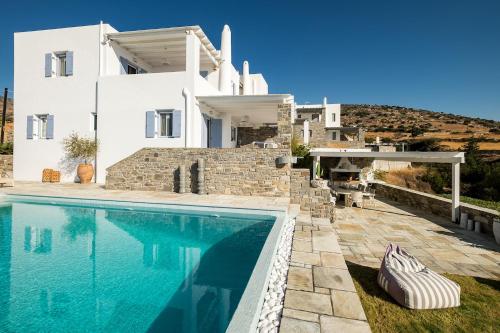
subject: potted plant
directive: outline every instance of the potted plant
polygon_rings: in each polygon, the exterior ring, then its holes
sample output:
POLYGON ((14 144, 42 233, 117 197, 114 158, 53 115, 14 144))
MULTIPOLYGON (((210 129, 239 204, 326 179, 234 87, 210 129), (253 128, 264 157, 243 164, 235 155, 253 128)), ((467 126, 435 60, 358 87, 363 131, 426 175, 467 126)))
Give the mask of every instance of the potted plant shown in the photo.
POLYGON ((80 183, 85 184, 90 183, 94 174, 94 169, 92 164, 98 149, 98 142, 93 139, 81 137, 76 133, 73 133, 63 140, 64 149, 68 158, 76 161, 80 163, 77 169, 77 174, 80 180, 80 183))

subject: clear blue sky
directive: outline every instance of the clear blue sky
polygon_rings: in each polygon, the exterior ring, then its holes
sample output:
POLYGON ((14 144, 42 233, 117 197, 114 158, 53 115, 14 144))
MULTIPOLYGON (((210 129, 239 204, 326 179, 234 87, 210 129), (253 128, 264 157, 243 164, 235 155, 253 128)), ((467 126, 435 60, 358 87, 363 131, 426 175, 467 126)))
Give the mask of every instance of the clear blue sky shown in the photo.
POLYGON ((230 24, 233 38, 233 62, 240 71, 242 60, 249 59, 251 71, 263 73, 273 93, 293 92, 298 102, 320 103, 324 95, 333 103, 360 103, 401 105, 500 120, 500 0, 461 1, 457 0, 373 1, 229 1, 117 1, 31 1, 15 0, 2 3, 0 25, 0 86, 13 87, 13 32, 83 25, 96 24, 101 20, 112 25, 120 31, 199 24, 218 48, 220 44, 220 33, 224 24, 230 24))

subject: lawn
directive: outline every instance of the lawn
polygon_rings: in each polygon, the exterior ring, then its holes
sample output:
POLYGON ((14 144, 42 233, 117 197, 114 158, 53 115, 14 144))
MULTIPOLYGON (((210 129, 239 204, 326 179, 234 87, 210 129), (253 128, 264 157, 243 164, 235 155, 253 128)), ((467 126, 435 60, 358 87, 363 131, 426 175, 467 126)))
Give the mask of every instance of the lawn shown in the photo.
MULTIPOLYGON (((500 202, 496 201, 491 201, 478 199, 465 196, 460 196, 460 199, 462 202, 474 205, 485 208, 496 210, 500 212, 500 202)), ((441 194, 441 196, 451 199, 451 194, 441 194)))
POLYGON ((500 281, 456 275, 446 274, 447 277, 461 285, 461 306, 456 308, 433 310, 411 310, 400 306, 382 289, 378 285, 376 281, 378 269, 361 266, 348 262, 348 267, 353 279, 371 328, 373 332, 481 332, 498 332, 500 328, 500 281))

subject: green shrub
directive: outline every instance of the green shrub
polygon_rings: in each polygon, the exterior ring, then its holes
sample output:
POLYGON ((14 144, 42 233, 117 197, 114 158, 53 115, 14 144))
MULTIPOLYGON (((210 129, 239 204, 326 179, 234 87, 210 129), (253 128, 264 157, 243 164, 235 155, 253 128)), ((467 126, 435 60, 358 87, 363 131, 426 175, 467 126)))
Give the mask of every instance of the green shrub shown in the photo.
POLYGON ((426 174, 423 175, 421 179, 426 182, 429 183, 432 189, 435 193, 443 193, 443 190, 446 185, 446 182, 441 173, 437 169, 433 168, 429 168, 426 173, 426 174))
POLYGON ((76 160, 83 160, 87 164, 94 159, 98 149, 98 142, 93 139, 81 137, 76 133, 73 133, 67 137, 63 139, 63 143, 64 149, 68 158, 76 160))
POLYGON ((292 155, 293 156, 299 157, 297 163, 293 165, 296 168, 306 168, 310 170, 312 170, 313 161, 313 157, 311 156, 310 155, 310 150, 309 146, 301 144, 298 143, 298 139, 296 137, 292 137, 291 143, 291 147, 292 155))
POLYGON ((12 155, 13 153, 13 143, 11 142, 7 142, 1 145, 0 146, 0 155, 12 155))

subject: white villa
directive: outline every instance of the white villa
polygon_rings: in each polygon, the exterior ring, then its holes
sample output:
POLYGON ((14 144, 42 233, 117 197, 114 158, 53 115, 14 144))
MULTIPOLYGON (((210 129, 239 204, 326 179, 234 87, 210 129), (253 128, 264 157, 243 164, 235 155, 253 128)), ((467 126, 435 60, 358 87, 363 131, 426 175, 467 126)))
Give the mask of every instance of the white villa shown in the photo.
MULTIPOLYGON (((14 136, 16 150, 14 158, 14 180, 39 181, 44 168, 62 170, 62 181, 75 181, 75 166, 66 161, 61 141, 73 132, 86 137, 96 137, 100 144, 96 160, 96 182, 104 183, 108 167, 144 147, 198 148, 211 147, 231 148, 238 145, 238 128, 276 127, 277 105, 294 102, 291 94, 268 94, 268 85, 263 74, 250 74, 248 61, 244 61, 241 75, 231 61, 231 31, 227 25, 223 28, 220 51, 216 49, 199 26, 191 26, 137 31, 119 32, 107 23, 97 25, 38 31, 16 33, 14 57, 15 122, 16 126, 14 136)), ((326 116, 331 126, 340 124, 340 108, 329 105, 335 114, 326 116)))

